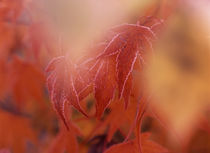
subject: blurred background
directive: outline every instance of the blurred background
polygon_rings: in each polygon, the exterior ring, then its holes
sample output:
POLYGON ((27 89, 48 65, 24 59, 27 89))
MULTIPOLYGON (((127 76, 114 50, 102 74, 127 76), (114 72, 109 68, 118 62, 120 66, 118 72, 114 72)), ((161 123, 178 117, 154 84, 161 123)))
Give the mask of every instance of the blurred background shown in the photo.
POLYGON ((210 27, 210 2, 206 0, 195 1, 189 0, 88 0, 0 0, 0 7, 0 153, 62 153, 66 152, 77 153, 101 153, 114 144, 122 142, 126 137, 135 119, 135 111, 138 106, 134 96, 139 88, 149 95, 149 104, 147 113, 142 122, 141 132, 151 132, 151 139, 168 150, 172 153, 210 153, 210 147, 210 27), (46 75, 45 68, 51 59, 59 56, 68 55, 69 59, 75 64, 87 57, 96 57, 100 51, 90 50, 97 44, 110 41, 114 34, 109 30, 124 23, 140 24, 144 17, 153 17, 164 22, 161 28, 157 33, 157 40, 153 42, 153 52, 145 53, 144 62, 139 71, 134 70, 132 74, 135 86, 131 95, 131 104, 126 111, 121 102, 110 104, 107 108, 101 120, 97 120, 94 116, 95 110, 95 100, 92 93, 80 104, 91 117, 87 119, 75 109, 70 108, 70 114, 72 122, 70 133, 66 131, 51 104, 49 93, 46 87, 46 75), (109 144, 106 139, 110 139, 109 144))

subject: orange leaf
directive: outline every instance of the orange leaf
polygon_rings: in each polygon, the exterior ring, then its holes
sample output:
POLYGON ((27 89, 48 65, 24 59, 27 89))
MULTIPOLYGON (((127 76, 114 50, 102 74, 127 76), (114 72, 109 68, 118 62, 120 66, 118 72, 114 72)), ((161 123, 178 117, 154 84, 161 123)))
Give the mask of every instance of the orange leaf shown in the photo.
POLYGON ((41 70, 35 65, 31 63, 29 63, 17 57, 14 57, 12 62, 10 66, 10 70, 11 72, 9 78, 11 80, 12 84, 12 92, 14 96, 15 101, 18 103, 18 106, 23 106, 23 102, 25 102, 24 105, 28 103, 25 103, 32 99, 37 101, 41 107, 44 103, 42 102, 44 101, 43 97, 44 83, 44 76, 41 70))
POLYGON ((3 147, 10 148, 13 152, 22 153, 25 151, 26 147, 26 141, 28 140, 32 140, 30 141, 35 142, 35 133, 32 129, 29 123, 29 120, 26 118, 16 115, 11 114, 7 112, 1 110, 0 113, 0 119, 1 123, 0 128, 0 137, 1 135, 0 144, 0 148, 5 148, 3 147))

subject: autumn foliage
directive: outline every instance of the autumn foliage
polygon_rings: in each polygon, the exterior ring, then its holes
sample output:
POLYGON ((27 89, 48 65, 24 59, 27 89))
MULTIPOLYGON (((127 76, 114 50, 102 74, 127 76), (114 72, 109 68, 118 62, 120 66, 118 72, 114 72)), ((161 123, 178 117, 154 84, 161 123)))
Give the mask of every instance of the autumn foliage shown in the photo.
MULTIPOLYGON (((190 14, 189 10, 194 9, 198 11, 208 9, 202 7, 204 2, 197 5, 190 1, 173 0, 169 1, 159 0, 148 2, 132 14, 128 11, 128 16, 122 24, 113 25, 107 30, 85 47, 85 51, 82 55, 75 43, 63 37, 54 26, 49 12, 40 11, 41 1, 29 0, 0 0, 0 153, 196 153, 210 153, 210 143, 209 92, 210 74, 209 70, 210 62, 209 48, 208 27, 199 16, 190 14), (199 31, 199 36, 194 33, 199 31)), ((131 1, 125 4, 134 3, 137 7, 137 2, 131 1)), ((206 23, 210 21, 205 15, 206 23)), ((114 4, 114 0, 106 3, 114 4)), ((81 40, 81 47, 85 44, 81 40)), ((51 2, 57 4, 56 0, 51 2)))

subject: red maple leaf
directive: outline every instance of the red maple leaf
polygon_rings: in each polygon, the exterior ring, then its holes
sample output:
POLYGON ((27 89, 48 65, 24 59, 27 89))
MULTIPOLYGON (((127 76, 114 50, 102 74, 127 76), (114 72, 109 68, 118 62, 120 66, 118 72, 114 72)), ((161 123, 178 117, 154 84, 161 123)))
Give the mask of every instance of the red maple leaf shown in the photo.
MULTIPOLYGON (((156 37, 154 32, 150 29, 150 27, 143 26, 136 24, 125 24, 120 26, 119 26, 112 29, 116 34, 104 50, 97 58, 101 60, 109 58, 117 65, 112 69, 116 69, 117 81, 119 92, 119 94, 120 98, 124 98, 125 102, 125 107, 127 107, 129 101, 129 97, 131 93, 132 85, 132 73, 134 66, 135 62, 140 59, 141 61, 141 54, 145 52, 147 46, 151 47, 152 49, 151 42, 156 37)), ((105 92, 109 92, 106 90, 102 91, 105 92)))
POLYGON ((51 61, 46 70, 46 71, 51 73, 48 77, 48 88, 50 92, 51 98, 56 109, 59 114, 65 123, 64 108, 64 103, 69 102, 73 106, 79 111, 85 115, 86 115, 78 102, 90 93, 92 92, 91 86, 94 85, 94 92, 96 100, 96 115, 99 119, 101 117, 105 109, 113 98, 115 90, 118 86, 119 91, 119 95, 120 99, 124 97, 125 103, 125 107, 128 107, 129 98, 131 94, 132 84, 132 72, 134 68, 134 64, 138 58, 141 60, 141 54, 145 51, 148 46, 151 48, 151 41, 156 37, 153 31, 149 27, 143 26, 136 24, 126 24, 119 26, 112 29, 116 34, 110 42, 102 49, 102 53, 95 57, 96 58, 91 58, 79 65, 75 65, 69 61, 68 61, 66 57, 59 57, 51 61))
POLYGON ((82 70, 78 66, 74 64, 69 60, 68 61, 67 57, 62 56, 57 58, 56 58, 51 61, 46 69, 46 72, 51 72, 47 79, 47 83, 48 89, 50 93, 51 99, 53 103, 55 109, 61 117, 68 129, 67 120, 65 114, 65 108, 66 104, 65 103, 69 104, 86 116, 88 116, 83 109, 80 104, 80 101, 85 97, 91 92, 92 92, 91 82, 88 76, 87 76, 90 72, 91 71, 86 71, 86 69, 82 69, 82 70), (81 71, 85 71, 84 75, 83 76, 79 73, 83 73, 81 71))
POLYGON ((96 107, 96 117, 100 118, 101 117, 104 110, 108 105, 113 98, 114 96, 114 91, 116 87, 116 82, 115 65, 111 62, 113 61, 107 60, 103 60, 105 61, 102 61, 97 72, 95 82, 95 89, 96 107))

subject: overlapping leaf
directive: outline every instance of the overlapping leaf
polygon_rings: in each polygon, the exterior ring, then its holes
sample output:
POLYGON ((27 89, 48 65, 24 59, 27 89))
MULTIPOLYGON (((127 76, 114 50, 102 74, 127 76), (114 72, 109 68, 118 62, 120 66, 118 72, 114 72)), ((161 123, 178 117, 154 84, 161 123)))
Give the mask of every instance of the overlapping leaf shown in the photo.
POLYGON ((94 92, 96 100, 96 116, 100 118, 108 104, 109 104, 113 97, 116 89, 120 90, 119 91, 119 97, 124 99, 126 108, 128 105, 132 87, 132 73, 135 63, 137 59, 140 55, 140 51, 144 52, 147 46, 151 46, 151 41, 155 38, 155 34, 153 32, 149 27, 143 26, 136 24, 125 24, 114 28, 113 30, 116 34, 110 42, 104 48, 100 54, 94 58, 88 60, 83 66, 85 65, 86 69, 85 71, 80 71, 78 66, 76 67, 71 63, 64 57, 60 57, 56 59, 52 60, 47 69, 47 71, 52 71, 48 78, 48 87, 55 107, 65 122, 65 116, 63 115, 64 107, 64 103, 68 101, 77 109, 84 114, 85 114, 78 102, 91 92, 92 92, 91 85, 94 85, 94 92), (81 95, 81 99, 80 96, 81 92, 86 94, 81 95))
POLYGON ((95 97, 97 102, 96 103, 96 115, 99 119, 100 118, 104 110, 113 98, 114 96, 114 91, 116 87, 115 68, 112 62, 113 61, 106 60, 108 61, 103 61, 100 65, 98 71, 96 75, 95 84, 95 97))
POLYGON ((115 37, 113 37, 113 38, 107 46, 104 51, 99 57, 100 58, 105 58, 110 57, 116 54, 116 58, 113 60, 116 60, 116 66, 117 80, 120 98, 124 98, 125 102, 125 106, 127 107, 129 101, 129 97, 131 92, 132 86, 132 73, 134 66, 135 63, 137 59, 140 55, 139 53, 143 51, 144 52, 146 48, 146 46, 151 46, 151 42, 154 38, 155 40, 155 35, 151 29, 149 27, 143 26, 136 24, 125 24, 118 27, 113 28, 112 30, 117 33, 115 37))
POLYGON ((65 110, 65 103, 67 103, 75 108, 79 111, 86 116, 88 115, 84 112, 84 111, 80 105, 80 100, 87 96, 92 90, 91 90, 90 86, 89 79, 85 79, 82 77, 88 77, 86 76, 81 76, 76 68, 76 65, 72 64, 66 57, 60 57, 53 59, 49 64, 46 70, 46 72, 51 72, 47 79, 47 83, 50 94, 54 107, 68 128, 68 126, 66 122, 66 118, 64 110, 65 110))
POLYGON ((129 98, 131 94, 132 84, 132 73, 136 60, 142 60, 141 55, 143 51, 144 53, 149 45, 151 50, 151 41, 156 37, 152 30, 148 27, 135 24, 126 24, 119 26, 112 29, 116 34, 112 39, 107 45, 103 51, 97 58, 98 59, 104 61, 110 60, 113 65, 108 65, 107 70, 103 70, 102 74, 97 76, 95 82, 95 86, 98 87, 103 82, 98 82, 98 80, 102 80, 107 88, 105 88, 98 92, 96 87, 97 95, 95 93, 96 100, 96 104, 102 106, 99 111, 99 107, 96 107, 97 114, 102 114, 104 110, 109 103, 111 98, 114 93, 114 84, 116 83, 118 85, 115 88, 119 90, 119 97, 124 99, 125 103, 125 107, 127 107, 129 102, 129 98), (104 99, 100 100, 98 97, 98 95, 106 95, 104 99), (110 76, 110 70, 113 72, 112 76, 110 76), (108 79, 103 78, 104 76, 110 80, 107 82, 108 79))

